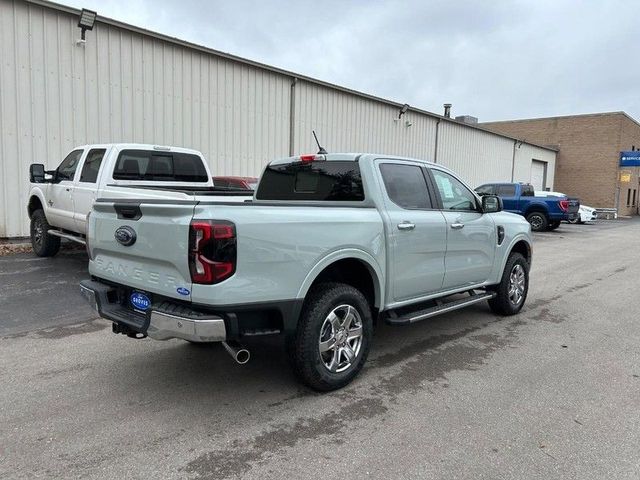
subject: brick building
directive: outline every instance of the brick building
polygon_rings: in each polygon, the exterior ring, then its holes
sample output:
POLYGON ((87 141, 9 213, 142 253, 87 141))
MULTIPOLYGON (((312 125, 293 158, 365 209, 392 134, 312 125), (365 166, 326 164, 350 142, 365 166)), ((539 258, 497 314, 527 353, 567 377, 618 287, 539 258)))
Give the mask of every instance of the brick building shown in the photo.
POLYGON ((557 148, 558 150, 555 175, 554 190, 579 197, 583 204, 599 208, 617 208, 620 215, 638 214, 638 198, 640 191, 640 167, 620 167, 621 152, 625 151, 640 150, 640 123, 623 112, 602 113, 482 123, 482 127, 526 141, 557 148))

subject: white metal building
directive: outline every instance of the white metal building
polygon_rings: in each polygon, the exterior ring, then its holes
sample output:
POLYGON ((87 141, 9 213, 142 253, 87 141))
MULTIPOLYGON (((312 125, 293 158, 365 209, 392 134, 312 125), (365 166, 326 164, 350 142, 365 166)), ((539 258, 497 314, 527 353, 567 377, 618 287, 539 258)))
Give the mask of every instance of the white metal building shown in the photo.
POLYGON ((99 16, 93 30, 86 33, 86 43, 79 43, 78 10, 41 0, 0 0, 0 195, 0 237, 27 236, 28 165, 41 162, 52 170, 75 145, 91 143, 132 142, 182 146, 202 150, 216 175, 259 175, 264 164, 271 159, 316 150, 311 131, 316 130, 329 151, 362 151, 410 156, 439 162, 457 171, 472 186, 491 181, 540 181, 540 167, 546 187, 552 187, 557 152, 411 107, 399 119, 400 104, 203 47, 99 16))

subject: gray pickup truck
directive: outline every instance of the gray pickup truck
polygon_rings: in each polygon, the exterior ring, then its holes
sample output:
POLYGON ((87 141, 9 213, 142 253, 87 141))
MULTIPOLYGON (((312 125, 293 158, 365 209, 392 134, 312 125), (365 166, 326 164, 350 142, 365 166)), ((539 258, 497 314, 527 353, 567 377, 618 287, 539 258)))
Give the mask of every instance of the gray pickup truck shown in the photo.
POLYGON ((250 353, 240 343, 249 337, 284 334, 287 351, 296 374, 307 386, 322 391, 339 388, 349 383, 361 369, 368 356, 374 324, 406 325, 487 300, 492 310, 501 315, 517 314, 526 300, 532 253, 530 226, 521 216, 502 212, 502 201, 496 196, 479 197, 448 169, 425 161, 371 154, 301 155, 271 162, 264 170, 253 198, 236 203, 194 194, 189 200, 99 198, 90 214, 87 234, 91 279, 81 282, 81 292, 102 317, 113 321, 113 331, 135 338, 182 339, 191 342, 222 342, 239 363, 247 362, 250 353))

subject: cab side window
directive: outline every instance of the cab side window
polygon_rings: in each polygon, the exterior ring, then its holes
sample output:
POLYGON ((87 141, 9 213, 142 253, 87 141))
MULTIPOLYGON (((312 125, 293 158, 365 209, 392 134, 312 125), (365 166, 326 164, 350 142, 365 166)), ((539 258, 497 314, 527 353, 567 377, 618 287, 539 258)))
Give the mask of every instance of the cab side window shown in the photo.
POLYGON ((496 195, 503 197, 515 197, 516 193, 516 186, 514 185, 499 185, 497 188, 496 195))
POLYGON ((78 164, 84 150, 73 150, 62 162, 57 169, 56 176, 57 180, 73 180, 78 164))
POLYGON ((392 202, 401 207, 407 209, 428 209, 432 208, 425 177, 422 168, 416 165, 400 164, 393 164, 389 163, 380 165, 380 170, 387 193, 392 202))
POLYGON ((78 181, 85 183, 96 183, 100 168, 100 166, 106 152, 106 149, 92 149, 88 154, 83 166, 81 173, 80 180, 78 181))
POLYGON ((478 187, 474 190, 480 195, 493 195, 495 190, 495 186, 491 184, 487 184, 489 185, 483 185, 479 187, 478 187))
POLYGON ((432 171, 435 181, 438 190, 441 198, 444 210, 478 211, 478 209, 475 195, 464 186, 459 180, 445 172, 433 169, 432 171))

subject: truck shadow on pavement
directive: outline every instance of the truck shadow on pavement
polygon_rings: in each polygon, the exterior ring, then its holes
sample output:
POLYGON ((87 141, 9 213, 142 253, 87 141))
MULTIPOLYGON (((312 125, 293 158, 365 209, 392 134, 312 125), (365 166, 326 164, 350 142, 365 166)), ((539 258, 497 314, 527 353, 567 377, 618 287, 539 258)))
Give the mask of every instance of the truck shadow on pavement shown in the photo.
MULTIPOLYGON (((299 384, 292 373, 286 357, 282 338, 276 337, 245 343, 251 352, 251 361, 245 365, 237 365, 220 344, 198 345, 180 341, 170 341, 150 351, 146 348, 138 353, 128 355, 124 363, 121 358, 107 370, 118 378, 107 381, 122 390, 122 395, 135 395, 135 391, 144 392, 146 403, 151 392, 169 403, 185 401, 207 403, 224 399, 242 404, 254 402, 262 396, 269 397, 277 392, 277 400, 268 402, 267 406, 278 406, 292 398, 321 395, 299 384)), ((477 368, 491 351, 506 345, 513 339, 513 331, 504 331, 502 335, 482 331, 495 322, 504 322, 505 326, 510 325, 509 320, 495 317, 486 306, 476 306, 461 312, 456 312, 406 327, 377 326, 368 361, 354 384, 330 395, 341 395, 362 387, 370 387, 384 376, 392 374, 391 370, 408 362, 429 356, 429 362, 420 362, 419 370, 403 376, 403 384, 420 383, 426 380, 434 381, 446 379, 446 373, 452 370, 477 368), (459 344, 455 349, 443 354, 442 349, 451 349, 454 343, 459 344), (446 359, 438 360, 439 355, 444 355, 446 359)), ((383 382, 375 388, 398 390, 398 386, 389 381, 382 387, 383 382)), ((122 336, 122 341, 133 341, 122 336)), ((146 339, 140 342, 153 342, 146 339)))

